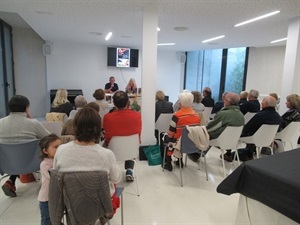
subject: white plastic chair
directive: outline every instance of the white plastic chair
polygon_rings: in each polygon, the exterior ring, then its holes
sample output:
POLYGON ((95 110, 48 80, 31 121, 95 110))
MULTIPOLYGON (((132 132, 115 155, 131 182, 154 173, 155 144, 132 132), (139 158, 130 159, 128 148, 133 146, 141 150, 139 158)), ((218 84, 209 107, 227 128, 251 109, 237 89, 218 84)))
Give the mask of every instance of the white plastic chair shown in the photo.
POLYGON ((280 139, 282 142, 284 147, 284 151, 297 148, 297 139, 299 136, 299 134, 300 122, 292 122, 286 126, 283 130, 279 132, 275 135, 275 139, 280 139), (286 143, 289 142, 291 147, 290 149, 286 149, 286 143))
MULTIPOLYGON (((225 164, 224 157, 225 151, 229 149, 234 150, 238 149, 237 148, 238 142, 240 138, 243 128, 243 126, 239 126, 235 127, 231 126, 227 126, 223 132, 222 132, 218 138, 210 140, 209 142, 210 146, 212 146, 220 148, 221 151, 223 168, 224 177, 226 177, 225 164)), ((240 162, 238 154, 235 154, 235 158, 236 156, 238 160, 239 165, 240 163, 240 162)), ((233 162, 235 159, 234 157, 233 162)))
POLYGON ((41 122, 42 125, 51 133, 53 133, 57 135, 57 136, 61 136, 61 134, 63 127, 63 123, 60 121, 53 121, 49 122, 41 122))
POLYGON ((206 120, 206 125, 210 119, 210 117, 213 107, 206 107, 205 106, 204 110, 203 114, 204 112, 204 117, 206 120))
POLYGON ((247 124, 252 118, 256 113, 257 112, 247 112, 244 116, 245 120, 245 124, 247 124))
MULTIPOLYGON (((127 136, 116 136, 112 137, 107 148, 113 151, 116 157, 117 161, 123 161, 135 159, 138 157, 140 144, 139 143, 139 137, 138 133, 133 135, 127 136)), ((136 180, 137 192, 138 197, 139 195, 138 174, 137 169, 137 160, 134 167, 134 168, 136 180)))
POLYGON ((262 147, 266 147, 270 148, 272 156, 273 154, 273 149, 271 145, 274 140, 276 133, 278 129, 279 125, 272 125, 264 124, 251 136, 245 137, 241 137, 240 140, 241 141, 248 144, 255 144, 256 146, 256 154, 257 158, 259 158, 261 149, 262 147))
POLYGON ((9 174, 0 178, 0 182, 4 177, 11 175, 26 174, 36 172, 40 169, 40 162, 41 162, 39 157, 40 149, 38 144, 40 140, 33 139, 35 140, 23 140, 17 143, 0 143, 0 175, 9 174))
POLYGON ((171 118, 172 120, 173 113, 161 113, 159 117, 155 123, 155 129, 158 130, 158 135, 159 143, 160 145, 160 134, 163 132, 167 132, 169 129, 171 118))

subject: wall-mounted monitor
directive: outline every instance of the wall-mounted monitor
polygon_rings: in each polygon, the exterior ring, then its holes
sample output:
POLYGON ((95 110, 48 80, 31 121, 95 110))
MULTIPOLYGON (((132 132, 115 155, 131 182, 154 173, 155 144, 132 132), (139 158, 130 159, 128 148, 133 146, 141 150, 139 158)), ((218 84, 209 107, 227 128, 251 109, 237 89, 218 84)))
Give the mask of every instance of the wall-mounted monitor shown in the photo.
POLYGON ((138 49, 134 49, 121 47, 108 47, 107 56, 107 66, 120 67, 126 68, 131 67, 138 67, 138 57, 139 51, 138 49))

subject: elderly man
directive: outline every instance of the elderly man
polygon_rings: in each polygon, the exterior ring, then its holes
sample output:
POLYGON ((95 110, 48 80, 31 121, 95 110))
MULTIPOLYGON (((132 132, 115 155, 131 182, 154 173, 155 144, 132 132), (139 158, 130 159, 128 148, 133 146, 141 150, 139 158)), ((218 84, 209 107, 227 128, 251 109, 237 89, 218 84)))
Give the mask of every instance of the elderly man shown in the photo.
MULTIPOLYGON (((206 126, 209 136, 210 134, 210 139, 214 139, 218 138, 220 134, 224 131, 227 126, 243 126, 244 124, 244 117, 240 110, 238 105, 239 101, 239 96, 235 93, 228 93, 225 95, 224 102, 224 107, 215 115, 214 120, 208 123, 207 128, 206 126)), ((195 154, 189 154, 188 156, 192 161, 197 162, 200 157, 201 156, 197 153, 193 153, 195 154)))
POLYGON ((245 115, 248 112, 259 112, 260 108, 260 104, 258 100, 259 94, 259 92, 257 90, 251 89, 248 95, 248 101, 244 102, 245 103, 240 103, 240 108, 241 112, 245 115))
MULTIPOLYGON (((183 127, 187 125, 199 125, 200 123, 200 118, 198 114, 192 108, 193 101, 194 97, 192 93, 186 90, 183 91, 183 92, 179 94, 178 99, 179 103, 179 107, 180 109, 174 113, 170 123, 170 126, 168 132, 167 131, 168 140, 164 140, 167 142, 171 142, 176 143, 177 139, 181 136, 182 132, 182 127, 183 127)), ((171 157, 173 153, 172 149, 171 148, 167 151, 166 158, 166 163, 163 165, 166 170, 172 171, 173 167, 172 166, 172 161, 171 157)), ((179 165, 179 161, 175 161, 176 165, 179 165)))
MULTIPOLYGON (((15 95, 9 100, 8 107, 10 114, 4 118, 0 119, 0 142, 13 142, 17 140, 32 139, 40 139, 50 134, 42 125, 38 120, 32 119, 29 114, 29 107, 30 103, 28 99, 24 96, 20 95, 15 95)), ((20 175, 11 175, 7 181, 6 181, 2 187, 2 189, 7 196, 13 197, 17 197, 15 184, 16 178, 20 175)))
POLYGON ((203 98, 201 103, 206 107, 214 107, 215 102, 213 98, 211 97, 212 93, 211 89, 209 87, 205 87, 202 92, 203 98))
MULTIPOLYGON (((277 103, 275 98, 271 96, 266 96, 263 100, 261 104, 262 108, 263 109, 259 112, 245 125, 241 136, 243 137, 247 136, 251 136, 264 124, 280 124, 282 123, 282 119, 278 113, 277 113, 275 108, 277 103)), ((246 148, 238 150, 239 156, 240 156, 240 160, 245 161, 253 159, 253 154, 255 151, 256 146, 253 144, 247 144, 246 148)), ((228 161, 232 161, 232 154, 231 157, 224 157, 224 159, 228 161)))
POLYGON ((105 93, 113 93, 119 90, 118 84, 116 82, 115 84, 115 79, 112 75, 109 79, 109 82, 105 84, 105 93))

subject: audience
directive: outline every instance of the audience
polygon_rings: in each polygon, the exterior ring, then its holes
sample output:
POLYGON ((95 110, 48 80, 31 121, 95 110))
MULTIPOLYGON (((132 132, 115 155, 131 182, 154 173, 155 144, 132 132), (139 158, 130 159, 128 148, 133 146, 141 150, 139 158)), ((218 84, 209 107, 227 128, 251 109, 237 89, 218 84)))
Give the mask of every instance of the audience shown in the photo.
POLYGON ((113 93, 119 90, 118 84, 116 82, 115 84, 115 79, 112 75, 109 79, 109 82, 105 84, 105 93, 113 93))
POLYGON ((202 103, 205 107, 214 107, 215 102, 213 98, 211 97, 212 93, 210 88, 209 87, 205 87, 202 92, 203 96, 202 103))
MULTIPOLYGON (((108 147, 110 140, 113 136, 127 136, 135 134, 139 134, 139 138, 141 134, 142 123, 141 119, 141 115, 139 112, 129 109, 129 104, 130 104, 128 96, 126 92, 122 91, 117 91, 113 96, 113 103, 116 109, 111 112, 104 115, 103 122, 104 138, 104 142, 103 146, 108 147)), ((134 181, 133 171, 134 165, 134 160, 126 160, 125 163, 126 177, 126 181, 134 181)))
POLYGON ((242 91, 240 94, 240 98, 239 105, 244 104, 246 101, 247 103, 248 93, 247 91, 242 91))
MULTIPOLYGON (((243 126, 244 124, 244 117, 242 113, 241 113, 238 105, 239 101, 239 96, 235 93, 228 93, 225 95, 224 102, 224 107, 218 112, 216 114, 213 120, 209 122, 206 128, 210 137, 210 139, 214 139, 218 138, 220 134, 224 131, 227 126, 243 126)), ((197 162, 200 157, 201 156, 197 153, 193 154, 189 154, 188 156, 192 161, 197 162)), ((229 155, 230 151, 228 151, 229 155)))
POLYGON ((57 150, 58 146, 62 144, 62 140, 56 135, 55 134, 51 134, 47 136, 43 138, 42 138, 39 144, 41 149, 41 157, 42 161, 40 165, 41 183, 41 188, 38 195, 39 206, 40 210, 41 218, 41 225, 51 225, 50 214, 49 216, 48 198, 50 181, 49 168, 50 170, 53 166, 53 159, 57 150))
POLYGON ((59 89, 58 91, 57 89, 56 95, 53 101, 52 106, 50 110, 50 112, 65 113, 66 113, 68 117, 70 113, 73 109, 73 107, 72 105, 67 98, 68 94, 67 90, 65 89, 59 89))
POLYGON ((201 103, 202 99, 202 96, 200 92, 198 91, 192 91, 191 93, 193 94, 194 98, 193 102, 192 107, 195 112, 200 113, 204 112, 204 110, 205 106, 201 103))
POLYGON ((155 113, 155 123, 159 117, 161 113, 173 113, 173 106, 172 108, 173 103, 166 101, 165 100, 165 95, 163 91, 160 90, 156 92, 156 96, 155 113))
MULTIPOLYGON (((170 123, 170 126, 166 136, 169 138, 165 138, 165 142, 170 144, 166 153, 166 161, 163 165, 164 169, 171 171, 173 170, 172 162, 172 158, 171 157, 173 153, 173 147, 182 133, 182 127, 186 126, 187 125, 196 125, 200 124, 200 118, 198 114, 192 108, 193 101, 194 97, 193 94, 186 90, 183 91, 183 92, 179 94, 178 99, 179 103, 179 107, 180 109, 174 113, 170 123), (172 147, 171 143, 173 143, 172 147)), ((179 166, 179 161, 176 161, 175 164, 179 166)))
POLYGON ((260 109, 260 104, 258 100, 259 94, 259 92, 257 90, 251 89, 248 96, 248 101, 245 102, 239 105, 240 107, 241 112, 245 115, 248 112, 258 112, 260 109))
POLYGON ((212 113, 216 113, 221 110, 224 106, 224 99, 226 95, 228 92, 223 92, 222 97, 222 99, 216 102, 212 110, 212 113))
POLYGON ((131 78, 128 83, 125 89, 126 93, 131 93, 129 94, 137 93, 137 86, 134 78, 131 78))
POLYGON ((53 165, 54 169, 60 172, 93 171, 106 171, 108 175, 110 187, 110 193, 112 197, 112 203, 114 211, 118 208, 119 198, 115 196, 115 184, 121 180, 122 176, 119 166, 117 164, 115 156, 111 150, 104 148, 97 143, 99 140, 101 132, 101 119, 98 113, 90 107, 85 107, 77 113, 74 118, 75 140, 59 146, 55 155, 53 165))
POLYGON ((77 112, 83 108, 87 103, 87 102, 84 96, 80 95, 79 95, 77 96, 76 96, 74 101, 75 103, 75 107, 76 109, 71 111, 69 117, 69 119, 74 119, 75 116, 77 112))
POLYGON ((100 109, 100 111, 103 111, 108 109, 109 104, 106 102, 105 97, 105 91, 102 89, 98 89, 93 93, 93 97, 96 99, 95 103, 97 103, 99 105, 100 109))
MULTIPOLYGON (((10 114, 4 118, 0 119, 0 142, 8 143, 13 143, 19 140, 40 139, 50 134, 42 125, 40 122, 35 119, 31 119, 29 111, 30 103, 28 99, 24 96, 20 95, 15 95, 9 100, 8 107, 10 114)), ((13 197, 17 197, 15 183, 16 179, 20 175, 12 174, 2 187, 2 189, 7 196, 13 197)))

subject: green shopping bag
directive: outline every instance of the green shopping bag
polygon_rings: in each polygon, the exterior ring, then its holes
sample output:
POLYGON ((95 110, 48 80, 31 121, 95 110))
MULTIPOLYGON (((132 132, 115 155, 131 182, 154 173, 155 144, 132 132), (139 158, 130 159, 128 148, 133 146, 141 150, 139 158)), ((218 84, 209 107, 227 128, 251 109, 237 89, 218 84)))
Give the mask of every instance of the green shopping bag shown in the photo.
POLYGON ((150 146, 143 149, 144 152, 148 161, 148 165, 150 166, 161 165, 162 163, 162 159, 160 147, 159 145, 150 145, 150 146))

